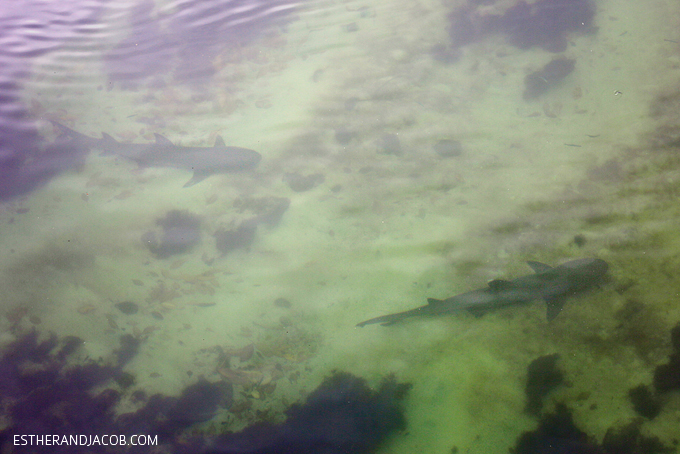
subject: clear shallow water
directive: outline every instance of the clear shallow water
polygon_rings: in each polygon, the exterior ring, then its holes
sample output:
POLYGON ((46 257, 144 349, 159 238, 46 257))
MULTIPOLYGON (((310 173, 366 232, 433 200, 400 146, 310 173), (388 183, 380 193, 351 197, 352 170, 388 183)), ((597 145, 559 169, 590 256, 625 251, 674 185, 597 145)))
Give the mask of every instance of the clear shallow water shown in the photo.
MULTIPOLYGON (((235 430, 258 418, 258 411, 278 412, 311 391, 334 368, 348 371, 376 382, 388 373, 414 385, 405 406, 409 432, 391 437, 382 452, 505 452, 536 420, 523 414, 526 367, 537 356, 556 353, 572 387, 558 388, 550 398, 569 404, 583 430, 600 441, 610 426, 634 416, 626 391, 648 379, 670 350, 668 330, 679 320, 673 272, 678 245, 674 235, 677 128, 678 9, 671 3, 597 2, 590 21, 576 0, 578 22, 565 34, 544 35, 537 28, 529 45, 504 16, 514 5, 425 2, 266 2, 19 2, 1 7, 0 98, 2 233, 3 345, 33 329, 84 339, 77 358, 111 358, 125 333, 140 341, 138 354, 125 366, 136 382, 123 390, 118 412, 133 411, 142 404, 130 398, 136 389, 175 395, 202 375, 211 382, 234 382, 236 411, 218 410, 215 420, 235 430), (542 303, 499 311, 478 319, 463 314, 387 327, 354 328, 356 322, 485 286, 487 280, 528 274, 525 259, 555 264, 583 256, 607 259, 614 282, 599 291, 569 301, 557 320, 547 325, 542 303), (154 143, 154 132, 184 147, 213 147, 219 135, 227 145, 258 151, 263 159, 253 170, 219 172, 186 189, 192 165, 140 166, 127 155, 60 138, 52 120, 97 140, 106 132, 119 142, 154 143), (573 71, 557 75, 545 65, 557 59, 573 60, 573 71), (158 254, 165 234, 180 244, 158 254), (253 344, 255 357, 228 353, 253 344), (133 301, 138 311, 127 314, 116 304, 133 301), (172 223, 178 209, 190 220, 172 223)), ((668 442, 676 403, 672 396, 665 411, 645 427, 668 442)))

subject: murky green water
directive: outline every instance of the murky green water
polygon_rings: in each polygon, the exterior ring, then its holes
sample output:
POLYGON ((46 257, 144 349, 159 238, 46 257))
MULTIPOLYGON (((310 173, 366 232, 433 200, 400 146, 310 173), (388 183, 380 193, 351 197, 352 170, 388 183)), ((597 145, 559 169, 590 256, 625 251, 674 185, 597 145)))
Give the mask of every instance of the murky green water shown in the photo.
MULTIPOLYGON (((680 321, 678 209, 680 6, 671 1, 640 2, 596 0, 591 24, 523 47, 497 18, 523 2, 410 1, 226 2, 155 1, 41 3, 26 0, 2 7, 2 156, 0 223, 1 340, 5 347, 31 330, 83 339, 71 361, 111 360, 123 334, 140 341, 137 354, 125 367, 135 383, 106 385, 122 392, 117 412, 136 411, 135 391, 176 395, 199 378, 233 384, 234 402, 198 427, 236 430, 261 419, 281 420, 283 408, 304 398, 335 368, 361 376, 374 385, 390 373, 413 386, 404 404, 408 430, 390 435, 377 453, 507 453, 522 432, 536 428, 537 418, 524 413, 527 365, 540 356, 558 353, 565 381, 545 398, 546 414, 560 401, 572 410, 576 424, 599 443, 608 429, 636 418, 627 390, 651 382, 655 367, 668 361, 671 328, 680 321), (556 265, 583 256, 607 260, 611 280, 599 289, 569 299, 559 317, 547 324, 543 301, 501 309, 478 318, 463 312, 435 318, 416 318, 391 327, 355 328, 357 322, 487 286, 491 279, 512 279, 530 273, 526 260, 556 265), (177 147, 194 147, 197 157, 209 153, 220 136, 227 146, 257 151, 262 161, 240 170, 211 161, 204 165, 205 179, 185 189, 198 163, 166 156, 177 147), (106 133, 120 143, 154 144, 158 133, 173 143, 145 149, 62 136, 53 121, 96 140, 106 133), (455 42, 455 16, 471 22, 470 42, 455 42), (555 59, 573 60, 573 70, 560 74, 539 71, 555 59), (166 216, 176 209, 192 221, 176 223, 166 216)), ((662 413, 642 426, 669 446, 677 435, 678 391, 663 394, 662 413)))

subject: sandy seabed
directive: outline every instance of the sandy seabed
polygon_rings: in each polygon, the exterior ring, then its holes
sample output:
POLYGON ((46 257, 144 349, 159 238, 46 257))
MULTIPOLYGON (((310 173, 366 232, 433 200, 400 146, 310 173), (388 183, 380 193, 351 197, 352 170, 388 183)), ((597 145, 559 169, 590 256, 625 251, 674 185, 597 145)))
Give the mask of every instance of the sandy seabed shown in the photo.
MULTIPOLYGON (((96 90, 106 79, 94 74, 83 84, 57 83, 46 76, 27 86, 27 98, 37 101, 36 119, 66 120, 73 129, 97 138, 102 130, 121 140, 150 141, 155 131, 182 145, 210 146, 218 134, 229 144, 258 150, 264 159, 254 172, 213 176, 190 188, 181 188, 190 175, 181 169, 141 169, 119 158, 91 154, 83 168, 54 179, 47 187, 4 205, 0 214, 2 233, 3 343, 29 327, 85 339, 82 357, 109 358, 121 333, 142 338, 140 353, 128 366, 137 388, 174 394, 201 375, 212 381, 224 378, 219 351, 236 352, 253 344, 252 358, 230 353, 230 369, 240 371, 237 401, 250 402, 239 414, 224 412, 217 417, 239 426, 254 420, 256 409, 281 409, 310 392, 333 368, 348 371, 376 382, 387 373, 414 385, 407 403, 408 433, 395 436, 381 452, 392 453, 504 452, 536 421, 523 413, 526 366, 538 356, 557 353, 569 384, 556 390, 547 402, 564 401, 573 409, 578 426, 600 440, 608 428, 636 417, 628 400, 628 389, 650 381, 653 368, 668 358, 670 328, 680 320, 676 274, 680 245, 677 233, 678 130, 680 39, 675 29, 680 11, 672 2, 598 1, 595 19, 598 33, 573 37, 565 55, 576 60, 576 69, 564 82, 533 102, 522 101, 525 75, 545 65, 554 56, 540 49, 519 50, 495 36, 465 47, 459 61, 448 65, 433 59, 429 49, 447 40, 446 15, 452 6, 434 2, 387 2, 369 5, 354 1, 308 6, 286 28, 249 45, 260 53, 216 57, 217 73, 206 97, 197 100, 189 87, 96 90), (393 327, 354 327, 360 320, 425 304, 427 297, 442 298, 484 286, 492 278, 512 278, 529 273, 526 259, 555 264, 586 255, 609 261, 612 283, 599 290, 570 300, 560 316, 548 325, 541 302, 476 318, 465 314, 430 320, 415 320, 393 327), (154 257, 140 239, 166 211, 188 210, 201 218, 202 242, 190 252, 164 260, 154 257), (287 197, 291 203, 278 226, 259 226, 253 244, 223 255, 215 249, 214 231, 239 225, 271 197, 287 197), (285 174, 323 174, 323 182, 307 191, 293 191, 285 174), (443 139, 460 141, 461 155, 440 157, 432 147, 443 139), (163 118, 166 128, 156 131, 132 117, 163 118), (127 316, 115 307, 122 301, 136 302, 140 311, 127 316), (392 153, 384 147, 386 135, 397 135, 401 151, 392 153)), ((670 442, 680 406, 679 395, 669 395, 661 416, 645 424, 646 431, 670 442)), ((37 72, 57 63, 76 73, 67 60, 52 54, 36 62, 37 72)))

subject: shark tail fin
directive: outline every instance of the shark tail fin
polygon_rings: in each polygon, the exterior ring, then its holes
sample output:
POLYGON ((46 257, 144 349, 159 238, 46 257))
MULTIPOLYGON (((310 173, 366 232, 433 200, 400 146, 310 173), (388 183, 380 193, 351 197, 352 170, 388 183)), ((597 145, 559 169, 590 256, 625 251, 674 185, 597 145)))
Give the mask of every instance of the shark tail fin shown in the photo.
POLYGON ((556 318, 561 312, 566 301, 566 297, 560 296, 561 297, 556 297, 545 300, 547 307, 547 321, 550 322, 556 318))

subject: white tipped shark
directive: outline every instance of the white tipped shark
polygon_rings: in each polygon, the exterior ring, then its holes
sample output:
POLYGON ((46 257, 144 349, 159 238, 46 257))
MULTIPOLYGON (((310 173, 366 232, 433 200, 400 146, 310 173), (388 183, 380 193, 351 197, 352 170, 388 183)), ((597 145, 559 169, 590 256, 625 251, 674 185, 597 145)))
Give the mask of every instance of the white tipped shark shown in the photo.
POLYGON ((539 299, 545 301, 547 308, 547 320, 551 321, 558 316, 566 302, 566 298, 587 290, 603 282, 609 265, 601 259, 582 258, 554 267, 538 262, 531 261, 526 262, 536 273, 511 280, 496 279, 489 282, 488 287, 464 293, 442 300, 428 298, 428 304, 411 310, 382 316, 367 320, 356 325, 361 328, 365 325, 378 323, 384 326, 390 325, 414 316, 436 316, 465 310, 477 316, 502 307, 527 303, 539 299))
POLYGON ((93 138, 80 133, 56 122, 51 122, 59 131, 79 145, 99 150, 104 154, 114 154, 135 162, 141 167, 168 167, 193 171, 193 176, 183 187, 189 187, 214 174, 234 172, 253 169, 258 165, 262 157, 258 152, 245 148, 226 146, 222 138, 218 136, 213 147, 187 147, 175 145, 167 138, 159 134, 155 134, 155 142, 146 144, 121 143, 106 133, 102 133, 102 139, 93 138))

